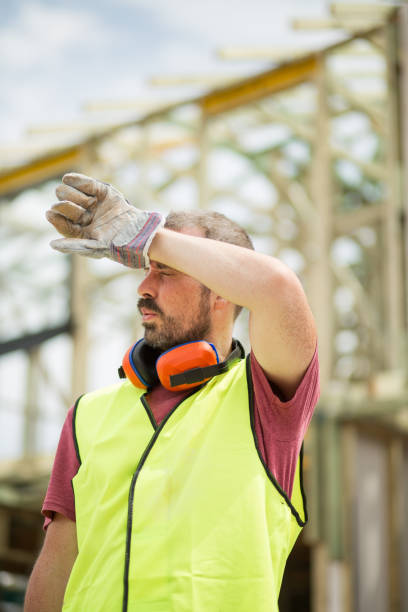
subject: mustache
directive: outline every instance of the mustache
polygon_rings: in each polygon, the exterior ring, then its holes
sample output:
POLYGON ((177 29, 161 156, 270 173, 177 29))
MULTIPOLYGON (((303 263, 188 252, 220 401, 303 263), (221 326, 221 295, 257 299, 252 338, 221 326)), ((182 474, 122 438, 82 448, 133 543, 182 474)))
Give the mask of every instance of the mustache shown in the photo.
POLYGON ((142 308, 145 308, 153 312, 155 312, 161 315, 163 315, 163 311, 161 310, 153 299, 154 298, 140 298, 138 301, 137 306, 140 312, 142 308))

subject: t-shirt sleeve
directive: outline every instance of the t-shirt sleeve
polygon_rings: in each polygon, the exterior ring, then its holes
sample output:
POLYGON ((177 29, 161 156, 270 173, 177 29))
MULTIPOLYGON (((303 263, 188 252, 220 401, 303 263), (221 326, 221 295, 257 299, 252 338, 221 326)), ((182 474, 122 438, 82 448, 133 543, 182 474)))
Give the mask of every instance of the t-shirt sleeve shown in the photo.
POLYGON ((289 401, 283 402, 274 391, 273 387, 252 351, 250 356, 251 362, 251 371, 254 395, 254 421, 255 435, 259 451, 268 470, 273 476, 286 494, 291 497, 296 467, 300 449, 320 393, 318 353, 316 348, 314 355, 293 397, 289 401))
POLYGON ((53 519, 55 512, 60 513, 75 522, 75 510, 74 495, 72 485, 72 480, 76 474, 79 468, 79 463, 74 443, 73 428, 73 419, 74 409, 72 406, 67 415, 61 433, 52 470, 48 487, 42 509, 42 513, 45 517, 44 530, 53 519))

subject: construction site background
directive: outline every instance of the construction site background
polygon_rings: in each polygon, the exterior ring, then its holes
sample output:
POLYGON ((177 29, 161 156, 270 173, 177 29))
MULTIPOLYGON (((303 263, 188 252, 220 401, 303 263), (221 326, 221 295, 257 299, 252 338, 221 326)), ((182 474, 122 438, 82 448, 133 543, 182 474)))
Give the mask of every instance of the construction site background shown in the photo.
MULTIPOLYGON (((408 262, 408 7, 382 11, 363 29, 360 21, 346 40, 332 47, 284 61, 271 70, 215 87, 197 98, 158 108, 135 119, 83 133, 75 130, 46 149, 9 156, 0 173, 0 280, 2 289, 0 359, 0 610, 20 611, 26 583, 43 538, 41 507, 62 422, 73 401, 84 392, 115 381, 123 353, 142 333, 136 312, 139 272, 121 268, 112 262, 70 258, 51 251, 48 244, 55 235, 44 219, 44 212, 54 200, 54 190, 64 172, 78 171, 114 184, 134 203, 162 211, 196 207, 225 213, 247 228, 258 250, 279 257, 295 270, 304 285, 318 325, 322 395, 305 442, 305 485, 308 501, 309 522, 289 559, 280 601, 281 612, 396 612, 408 610, 408 394, 407 330, 408 312, 407 278, 408 262)), ((239 317, 235 333, 247 345, 245 312, 239 317)))

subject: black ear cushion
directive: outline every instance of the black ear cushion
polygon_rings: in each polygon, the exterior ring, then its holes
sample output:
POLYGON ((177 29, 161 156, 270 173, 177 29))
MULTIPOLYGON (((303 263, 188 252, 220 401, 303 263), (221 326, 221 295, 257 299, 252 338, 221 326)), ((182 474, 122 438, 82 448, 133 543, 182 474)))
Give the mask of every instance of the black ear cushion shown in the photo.
POLYGON ((147 387, 151 387, 158 383, 159 381, 156 369, 156 361, 162 351, 149 346, 144 340, 140 340, 135 346, 132 353, 132 358, 133 364, 137 371, 137 375, 140 377, 147 387))

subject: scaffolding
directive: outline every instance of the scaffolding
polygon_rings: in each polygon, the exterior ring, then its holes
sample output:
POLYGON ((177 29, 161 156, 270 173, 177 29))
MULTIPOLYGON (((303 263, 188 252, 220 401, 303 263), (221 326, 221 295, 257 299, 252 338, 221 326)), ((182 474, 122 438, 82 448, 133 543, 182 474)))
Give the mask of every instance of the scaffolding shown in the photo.
MULTIPOLYGON (((306 476, 310 521, 301 540, 310 552, 310 608, 315 612, 326 610, 395 611, 408 608, 408 593, 403 577, 407 574, 408 534, 403 518, 408 510, 408 485, 401 486, 408 468, 407 299, 408 240, 407 227, 408 129, 403 110, 408 107, 408 21, 406 7, 390 13, 381 25, 355 33, 340 44, 282 63, 275 68, 232 83, 185 102, 174 104, 42 154, 0 172, 2 316, 0 378, 2 382, 0 418, 14 418, 19 456, 4 463, 0 475, 0 559, 3 568, 11 567, 16 552, 7 536, 12 519, 10 508, 39 509, 60 425, 70 403, 84 391, 114 381, 122 353, 141 332, 135 316, 138 272, 119 268, 111 262, 79 260, 51 252, 47 242, 54 237, 42 216, 54 199, 53 190, 64 171, 79 171, 116 185, 136 206, 163 211, 196 207, 223 212, 247 228, 257 249, 282 259, 296 271, 304 286, 318 325, 322 396, 306 440, 306 476), (373 551, 381 555, 373 565, 373 551)), ((235 333, 241 338, 245 333, 244 314, 235 333)), ((19 568, 25 571, 32 558, 27 554, 19 568)))

